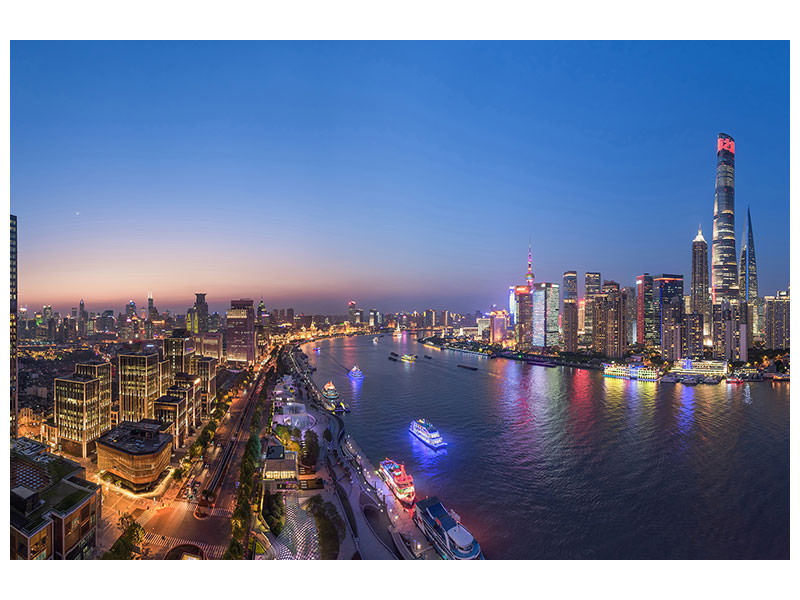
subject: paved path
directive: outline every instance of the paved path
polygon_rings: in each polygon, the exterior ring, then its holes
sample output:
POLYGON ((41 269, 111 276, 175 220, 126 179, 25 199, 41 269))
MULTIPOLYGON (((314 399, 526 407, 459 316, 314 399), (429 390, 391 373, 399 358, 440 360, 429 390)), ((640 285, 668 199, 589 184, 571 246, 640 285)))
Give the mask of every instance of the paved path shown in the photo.
POLYGON ((318 538, 314 518, 300 507, 297 497, 292 494, 284 494, 286 517, 285 526, 277 538, 269 533, 268 537, 278 560, 312 560, 320 558, 318 538))

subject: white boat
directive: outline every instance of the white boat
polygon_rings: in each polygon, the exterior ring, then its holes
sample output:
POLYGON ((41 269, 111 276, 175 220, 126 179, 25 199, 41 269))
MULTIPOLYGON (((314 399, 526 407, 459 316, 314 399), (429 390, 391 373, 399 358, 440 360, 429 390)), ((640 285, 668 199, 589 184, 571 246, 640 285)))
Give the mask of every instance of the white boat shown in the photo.
POLYGON ((459 560, 484 559, 479 545, 472 535, 460 522, 459 516, 452 511, 448 512, 437 497, 430 497, 416 503, 414 511, 414 520, 438 552, 445 558, 459 560))
POLYGON ((363 374, 356 364, 349 372, 349 376, 354 379, 359 379, 363 378, 363 374))
POLYGON ((443 441, 441 434, 430 422, 423 418, 415 420, 410 423, 409 430, 416 437, 425 444, 433 449, 438 449, 446 447, 447 443, 443 441))

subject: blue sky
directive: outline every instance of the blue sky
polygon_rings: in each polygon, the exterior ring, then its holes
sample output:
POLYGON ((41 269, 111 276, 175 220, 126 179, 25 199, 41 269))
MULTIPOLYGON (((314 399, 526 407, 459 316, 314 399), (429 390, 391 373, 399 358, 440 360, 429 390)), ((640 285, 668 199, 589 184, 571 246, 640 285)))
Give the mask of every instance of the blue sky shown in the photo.
POLYGON ((629 286, 642 271, 690 273, 690 245, 700 223, 711 245, 716 137, 722 131, 736 138, 736 229, 739 237, 747 204, 751 209, 762 294, 787 288, 789 274, 789 44, 781 42, 552 42, 309 43, 225 42, 13 42, 11 50, 11 208, 20 220, 20 304, 71 307, 83 296, 90 310, 121 306, 130 297, 142 303, 151 289, 159 307, 189 307, 195 291, 206 291, 212 308, 223 309, 232 297, 263 297, 269 307, 293 306, 307 312, 342 312, 346 300, 385 310, 434 307, 468 312, 505 302, 508 285, 523 281, 530 237, 537 281, 559 281, 564 270, 595 271, 629 286))

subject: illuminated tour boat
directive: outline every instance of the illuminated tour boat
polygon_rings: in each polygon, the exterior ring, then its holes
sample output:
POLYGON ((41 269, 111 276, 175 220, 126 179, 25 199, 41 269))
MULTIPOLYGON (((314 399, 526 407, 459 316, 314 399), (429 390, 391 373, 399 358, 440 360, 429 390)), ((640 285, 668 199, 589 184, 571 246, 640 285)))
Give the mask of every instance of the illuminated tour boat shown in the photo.
POLYGON ((393 335, 395 337, 402 337, 402 333, 400 328, 399 325, 395 328, 393 335))
POLYGON ((447 511, 437 497, 431 497, 418 502, 415 507, 413 518, 430 542, 443 557, 456 560, 471 560, 484 558, 479 545, 470 532, 460 523, 460 519, 454 511, 447 511))
POLYGON ((357 365, 355 365, 349 372, 350 377, 355 379, 359 379, 363 378, 363 374, 361 370, 359 369, 357 365))
POLYGON ((415 360, 415 356, 407 354, 403 354, 405 355, 402 355, 400 360, 404 362, 406 362, 413 363, 415 360))
POLYGON ((604 366, 604 377, 626 379, 636 379, 642 381, 657 381, 659 378, 659 373, 657 369, 638 364, 622 364, 606 363, 604 366))
POLYGON ((443 439, 439 431, 430 422, 423 418, 415 420, 410 423, 409 431, 425 444, 434 449, 446 448, 447 444, 443 439))
POLYGON ((415 498, 415 490, 412 477, 406 473, 404 465, 387 458, 380 463, 379 474, 400 502, 409 506, 413 505, 415 498))

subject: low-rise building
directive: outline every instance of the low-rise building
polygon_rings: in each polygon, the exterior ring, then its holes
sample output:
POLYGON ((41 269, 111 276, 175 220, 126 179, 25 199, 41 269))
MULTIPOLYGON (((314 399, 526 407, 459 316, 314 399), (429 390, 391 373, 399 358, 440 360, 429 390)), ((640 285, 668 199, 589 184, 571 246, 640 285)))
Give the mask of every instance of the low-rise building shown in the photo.
POLYGON ((283 403, 273 417, 273 422, 293 428, 306 429, 309 425, 309 417, 304 404, 289 401, 283 403))
POLYGON ((97 523, 101 514, 101 495, 100 486, 85 480, 85 469, 79 464, 47 452, 47 446, 26 438, 19 438, 11 443, 11 560, 84 559, 94 559, 97 533, 97 523))
POLYGON ((262 486, 263 490, 273 492, 278 489, 296 486, 298 478, 297 453, 293 451, 288 451, 281 445, 268 445, 264 454, 264 466, 262 472, 262 486))
POLYGON ((149 489, 169 466, 173 443, 172 436, 164 430, 170 428, 155 419, 144 419, 137 422, 124 421, 97 440, 97 460, 98 470, 112 475, 120 479, 128 487, 136 491, 143 491, 149 489))

